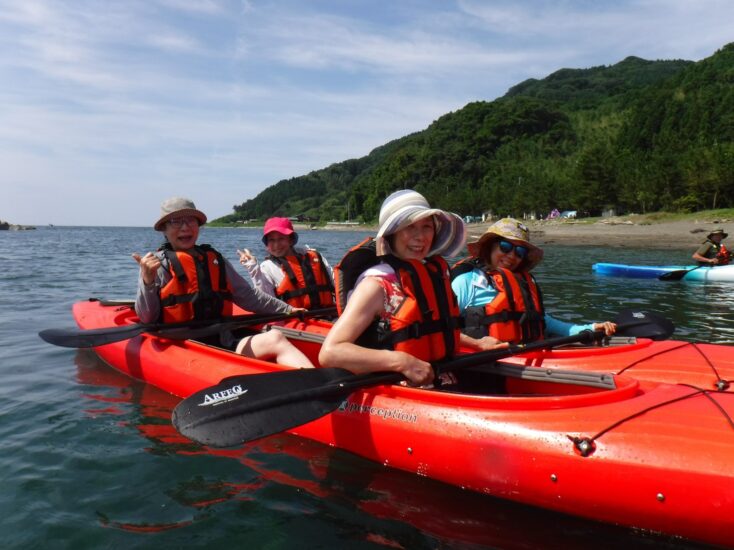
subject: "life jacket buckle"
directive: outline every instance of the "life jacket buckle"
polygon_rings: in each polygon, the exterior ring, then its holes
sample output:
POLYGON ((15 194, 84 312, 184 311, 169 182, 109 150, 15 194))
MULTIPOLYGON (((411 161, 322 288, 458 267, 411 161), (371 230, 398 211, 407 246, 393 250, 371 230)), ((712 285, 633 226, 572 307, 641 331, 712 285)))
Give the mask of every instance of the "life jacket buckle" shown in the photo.
POLYGON ((415 322, 405 328, 406 333, 410 339, 415 339, 420 338, 421 334, 421 325, 419 322, 415 322))

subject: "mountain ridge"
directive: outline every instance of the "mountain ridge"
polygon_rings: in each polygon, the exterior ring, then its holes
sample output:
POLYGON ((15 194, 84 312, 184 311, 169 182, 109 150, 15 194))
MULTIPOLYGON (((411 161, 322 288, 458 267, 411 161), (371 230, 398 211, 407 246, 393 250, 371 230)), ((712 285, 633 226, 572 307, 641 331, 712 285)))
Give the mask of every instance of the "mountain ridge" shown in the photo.
POLYGON ((492 101, 474 101, 460 109, 441 116, 424 129, 385 143, 361 158, 345 160, 302 176, 282 180, 234 208, 234 213, 214 221, 224 223, 282 215, 317 221, 356 219, 367 223, 375 220, 384 196, 399 188, 413 188, 425 194, 431 204, 469 216, 488 211, 503 215, 541 214, 555 207, 594 215, 606 210, 643 212, 662 209, 683 211, 734 206, 734 42, 698 62, 681 60, 649 61, 631 55, 614 65, 577 69, 559 69, 543 79, 528 79, 510 88, 506 94, 492 101))

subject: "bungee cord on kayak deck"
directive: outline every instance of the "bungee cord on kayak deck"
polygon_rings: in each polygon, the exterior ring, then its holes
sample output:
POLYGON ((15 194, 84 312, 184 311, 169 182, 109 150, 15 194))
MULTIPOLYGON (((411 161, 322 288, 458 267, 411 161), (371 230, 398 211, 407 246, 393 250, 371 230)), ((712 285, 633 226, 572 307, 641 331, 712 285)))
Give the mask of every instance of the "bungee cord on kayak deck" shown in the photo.
POLYGON ((677 346, 673 347, 653 353, 634 362, 616 372, 616 374, 623 374, 628 370, 655 357, 689 346, 696 350, 706 362, 713 372, 716 377, 716 381, 714 385, 718 391, 726 391, 730 386, 731 381, 722 378, 717 369, 706 354, 702 351, 696 342, 684 342, 677 346))
MULTIPOLYGON (((651 411, 700 395, 704 396, 715 405, 727 421, 730 427, 734 430, 734 421, 731 417, 710 394, 712 390, 697 387, 690 384, 676 384, 680 386, 689 387, 697 391, 686 395, 680 396, 652 405, 618 420, 591 437, 584 437, 567 435, 568 439, 573 442, 574 446, 582 457, 589 457, 596 449, 596 441, 605 434, 627 422, 643 415, 651 411)), ((734 395, 734 393, 721 390, 715 390, 718 395, 725 394, 734 395)))

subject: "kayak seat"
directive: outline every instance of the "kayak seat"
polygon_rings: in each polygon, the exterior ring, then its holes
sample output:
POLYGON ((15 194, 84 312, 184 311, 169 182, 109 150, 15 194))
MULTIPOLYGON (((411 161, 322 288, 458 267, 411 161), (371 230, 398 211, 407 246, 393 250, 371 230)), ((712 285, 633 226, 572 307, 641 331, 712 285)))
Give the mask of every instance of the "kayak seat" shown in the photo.
POLYGON ((236 349, 237 345, 242 338, 259 333, 259 331, 243 328, 233 331, 225 331, 221 333, 197 338, 192 340, 206 345, 223 349, 234 352, 236 349))
POLYGON ((502 395, 506 394, 506 377, 500 374, 478 371, 467 369, 463 369, 452 372, 457 381, 455 384, 444 384, 436 388, 440 391, 473 395, 502 395))

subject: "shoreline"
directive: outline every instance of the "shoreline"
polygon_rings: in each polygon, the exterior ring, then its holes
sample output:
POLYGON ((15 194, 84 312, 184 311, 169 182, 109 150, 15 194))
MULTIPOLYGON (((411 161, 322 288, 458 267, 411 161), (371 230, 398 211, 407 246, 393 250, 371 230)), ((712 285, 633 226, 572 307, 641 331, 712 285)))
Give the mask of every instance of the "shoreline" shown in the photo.
MULTIPOLYGON (((530 231, 530 239, 532 243, 540 246, 549 244, 575 246, 606 246, 624 248, 681 249, 693 251, 706 240, 707 233, 717 228, 721 228, 730 233, 732 220, 705 220, 637 223, 617 218, 608 218, 591 223, 581 220, 539 220, 525 221, 530 231)), ((317 231, 351 231, 376 232, 378 226, 368 225, 344 227, 319 227, 317 231)), ((468 240, 480 236, 492 223, 467 223, 468 240)), ((311 231, 307 225, 295 224, 294 229, 302 232, 311 231)))
POLYGON ((705 241, 709 232, 724 225, 720 222, 678 221, 641 224, 611 220, 604 220, 593 223, 566 221, 560 222, 552 220, 531 222, 529 226, 531 233, 531 241, 539 245, 548 244, 557 244, 579 246, 604 246, 624 248, 679 249, 693 251, 705 241))

